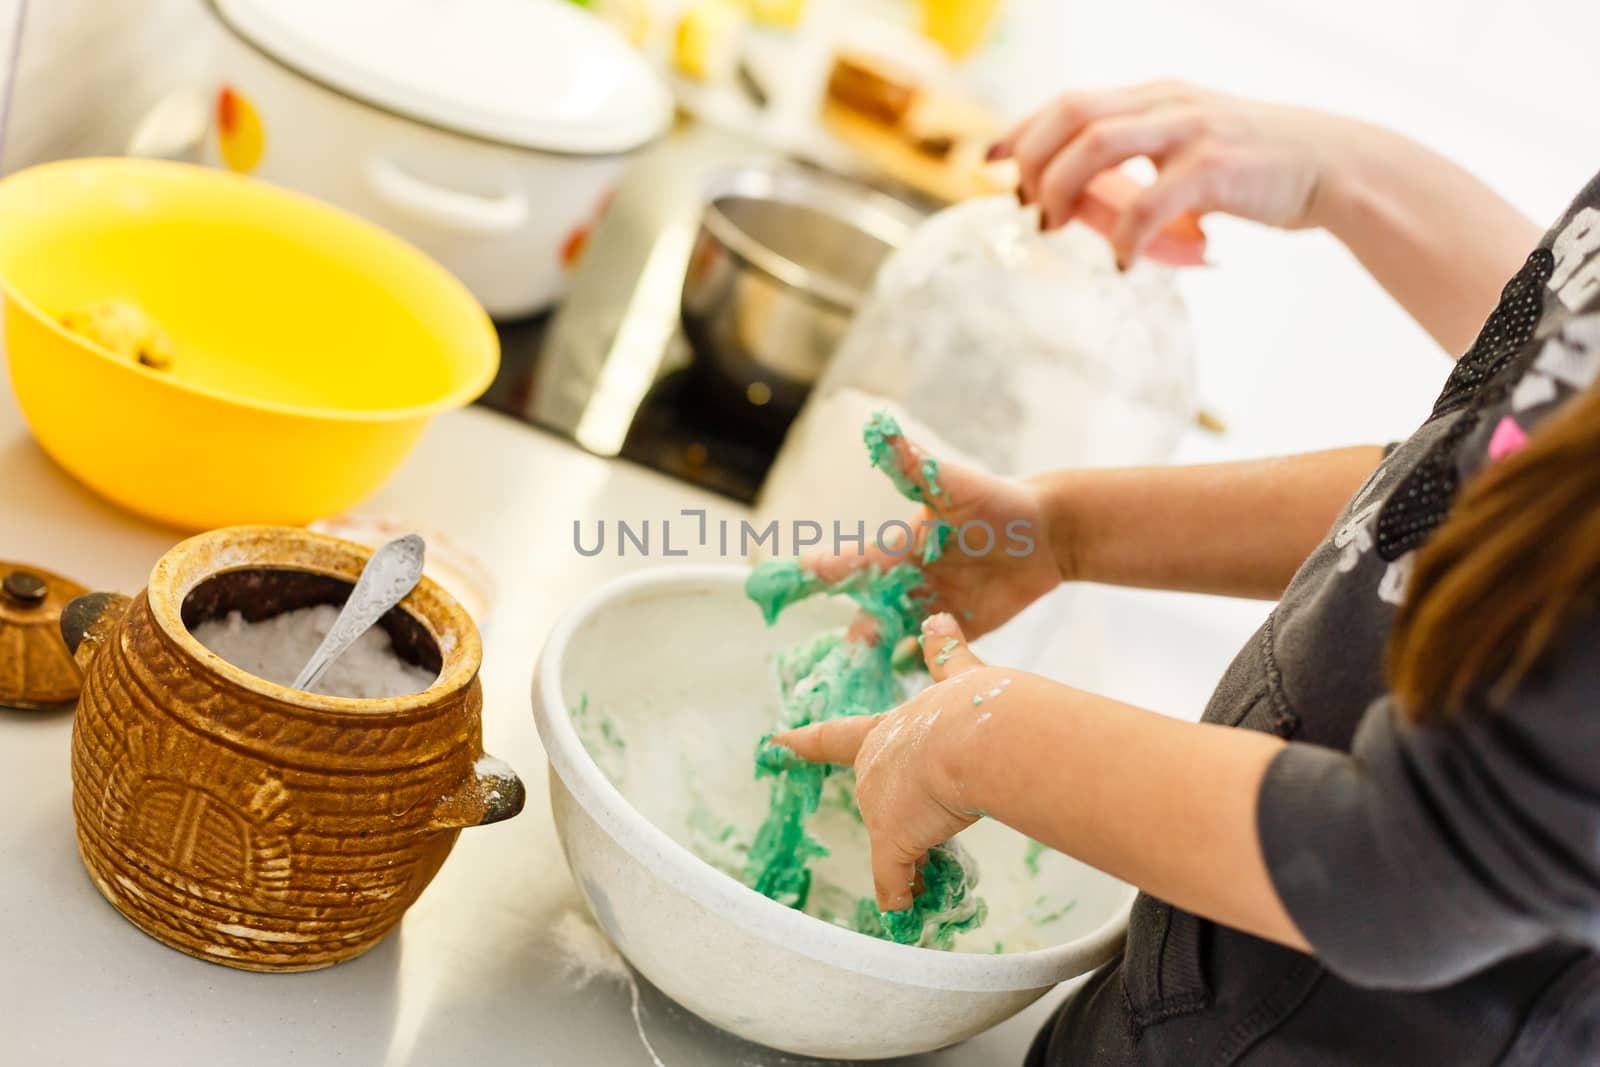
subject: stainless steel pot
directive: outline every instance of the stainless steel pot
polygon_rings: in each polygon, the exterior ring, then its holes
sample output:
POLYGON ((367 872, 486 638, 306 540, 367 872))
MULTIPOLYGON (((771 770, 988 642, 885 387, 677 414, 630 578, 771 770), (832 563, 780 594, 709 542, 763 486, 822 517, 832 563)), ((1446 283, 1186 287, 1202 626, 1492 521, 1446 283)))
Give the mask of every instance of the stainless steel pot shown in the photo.
POLYGON ((686 335, 710 384, 754 419, 785 428, 830 359, 886 256, 907 238, 920 216, 913 208, 856 184, 793 166, 760 163, 720 173, 708 182, 703 217, 683 286, 681 313, 686 335))

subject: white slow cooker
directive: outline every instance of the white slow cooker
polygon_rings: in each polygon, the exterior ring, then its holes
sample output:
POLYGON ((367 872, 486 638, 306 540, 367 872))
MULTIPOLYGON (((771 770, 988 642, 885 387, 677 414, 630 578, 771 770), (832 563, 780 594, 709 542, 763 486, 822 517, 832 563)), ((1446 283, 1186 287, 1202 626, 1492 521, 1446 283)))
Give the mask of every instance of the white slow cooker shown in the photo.
POLYGON ((601 20, 564 0, 210 0, 226 30, 206 146, 209 161, 302 191, 354 211, 410 240, 452 271, 497 319, 534 313, 554 301, 626 157, 661 134, 671 122, 672 98, 645 58, 601 20))

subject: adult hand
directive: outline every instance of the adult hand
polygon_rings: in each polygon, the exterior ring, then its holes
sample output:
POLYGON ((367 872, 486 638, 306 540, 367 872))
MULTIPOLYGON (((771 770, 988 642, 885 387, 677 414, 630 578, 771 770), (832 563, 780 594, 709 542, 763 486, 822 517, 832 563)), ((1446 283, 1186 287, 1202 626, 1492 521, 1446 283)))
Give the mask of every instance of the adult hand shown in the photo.
POLYGON ((995 145, 991 157, 1015 159, 1020 173, 1019 197, 1040 206, 1047 228, 1062 226, 1080 210, 1087 190, 1108 180, 1130 186, 1114 169, 1133 157, 1147 157, 1157 165, 1159 178, 1149 187, 1100 197, 1122 201, 1109 233, 1120 264, 1128 265, 1145 250, 1165 226, 1184 215, 1220 211, 1277 227, 1298 228, 1319 225, 1319 195, 1336 166, 1374 129, 1342 116, 1232 97, 1177 82, 1160 82, 1128 88, 1068 93, 1037 112, 995 145))

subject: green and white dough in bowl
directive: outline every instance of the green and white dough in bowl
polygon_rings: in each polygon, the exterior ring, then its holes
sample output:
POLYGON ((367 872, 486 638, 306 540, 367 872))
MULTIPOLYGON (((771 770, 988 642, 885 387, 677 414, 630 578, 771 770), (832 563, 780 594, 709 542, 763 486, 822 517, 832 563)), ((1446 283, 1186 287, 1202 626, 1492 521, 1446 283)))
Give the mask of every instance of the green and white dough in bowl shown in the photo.
POLYGON ((768 783, 754 780, 751 756, 757 739, 772 729, 779 700, 771 662, 779 651, 849 619, 851 604, 821 598, 793 606, 769 629, 744 594, 745 567, 684 565, 642 572, 602 586, 563 618, 544 648, 534 686, 535 716, 554 772, 549 783, 555 820, 571 870, 593 915, 629 962, 661 990, 708 1021, 751 1041, 805 1055, 871 1060, 932 1050, 972 1036, 1015 1014, 1058 983, 1097 968, 1119 951, 1135 890, 1114 878, 1053 852, 1043 852, 1003 825, 984 821, 959 836, 977 864, 990 918, 979 928, 959 935, 951 952, 903 946, 865 936, 816 917, 846 914, 872 887, 865 832, 843 802, 827 803, 809 825, 832 853, 814 864, 815 885, 802 915, 741 884, 742 854, 766 811, 768 783))

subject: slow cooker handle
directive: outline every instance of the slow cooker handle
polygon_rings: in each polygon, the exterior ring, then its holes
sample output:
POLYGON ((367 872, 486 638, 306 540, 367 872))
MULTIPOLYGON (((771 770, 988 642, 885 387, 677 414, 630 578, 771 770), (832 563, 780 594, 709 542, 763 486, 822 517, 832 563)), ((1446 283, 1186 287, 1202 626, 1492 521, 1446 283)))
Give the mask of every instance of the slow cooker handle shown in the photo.
POLYGON ((204 92, 196 88, 187 87, 174 90, 161 98, 144 114, 130 135, 124 151, 127 156, 198 162, 208 130, 207 100, 204 92))
POLYGON ((446 188, 423 179, 401 168, 385 155, 373 155, 368 159, 366 171, 368 181, 379 198, 389 206, 424 222, 454 231, 490 235, 511 233, 522 228, 529 218, 529 202, 520 191, 489 197, 446 188))

